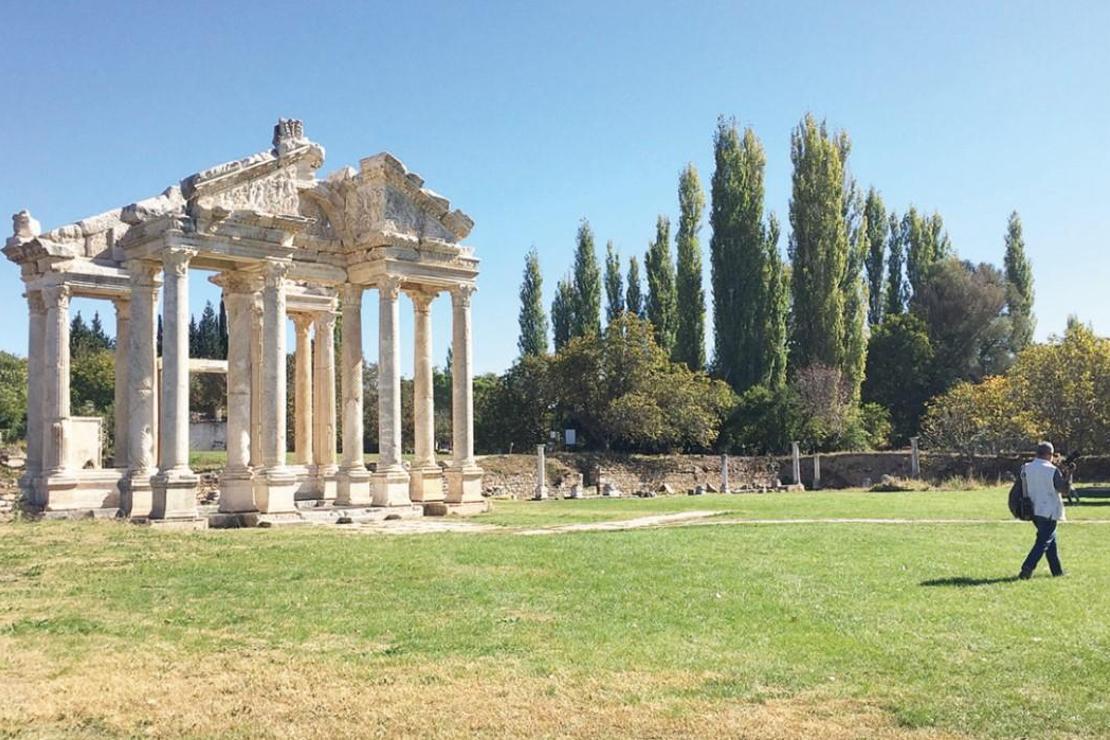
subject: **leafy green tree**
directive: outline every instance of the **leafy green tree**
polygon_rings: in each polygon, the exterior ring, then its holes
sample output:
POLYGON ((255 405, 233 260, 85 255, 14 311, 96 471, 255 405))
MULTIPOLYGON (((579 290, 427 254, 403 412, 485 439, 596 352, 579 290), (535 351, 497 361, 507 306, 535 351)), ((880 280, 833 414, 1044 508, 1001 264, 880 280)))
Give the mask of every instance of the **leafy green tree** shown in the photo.
POLYGON ((920 289, 928 271, 932 265, 951 256, 952 250, 949 238, 944 230, 943 221, 938 212, 928 217, 919 214, 912 206, 903 218, 901 226, 901 239, 906 251, 906 263, 907 275, 911 290, 915 293, 920 289))
POLYGON ((656 238, 650 245, 645 257, 648 289, 646 304, 646 316, 654 328, 657 343, 670 355, 674 349, 677 324, 677 301, 674 264, 671 258, 670 245, 670 221, 662 215, 657 218, 656 238))
POLYGON ((714 136, 715 168, 711 185, 711 224, 710 255, 714 313, 713 324, 715 373, 740 392, 756 384, 779 385, 785 376, 785 331, 788 294, 782 281, 783 268, 778 246, 779 227, 772 214, 764 225, 764 183, 765 155, 761 142, 749 127, 741 137, 735 122, 721 118, 714 136))
POLYGON ((888 255, 887 277, 884 296, 884 315, 897 315, 905 312, 908 301, 908 293, 904 274, 905 256, 905 247, 902 236, 901 219, 892 211, 889 217, 888 236, 888 255))
POLYGON ((605 272, 604 279, 607 303, 607 324, 625 311, 625 299, 621 268, 620 257, 612 241, 608 241, 606 249, 605 272))
POLYGON ((593 234, 588 222, 584 219, 578 228, 573 275, 573 284, 575 293, 572 329, 572 336, 582 336, 601 333, 601 277, 596 255, 593 234))
POLYGON ((582 431, 589 442, 602 448, 652 452, 687 449, 705 450, 711 447, 717 438, 723 420, 736 399, 727 385, 669 360, 667 353, 654 341, 654 326, 627 313, 609 325, 601 337, 576 338, 552 358, 550 369, 551 392, 560 413, 582 431))
POLYGON ((850 245, 845 216, 844 200, 846 175, 844 158, 848 148, 847 136, 843 132, 830 135, 824 122, 819 123, 808 113, 791 135, 791 159, 794 167, 790 214, 792 231, 789 250, 792 261, 793 333, 791 344, 791 362, 796 372, 808 367, 819 365, 840 370, 845 364, 846 304, 844 281, 850 255, 850 245))
POLYGON ((845 312, 843 362, 844 376, 857 400, 865 369, 867 349, 866 321, 868 305, 866 280, 864 276, 864 268, 867 257, 870 252, 869 237, 864 203, 855 188, 854 182, 849 182, 845 195, 845 217, 850 236, 848 257, 846 261, 842 287, 845 297, 845 312))
POLYGON ((575 321, 575 309, 576 297, 572 276, 568 275, 558 282, 552 305, 551 316, 555 351, 559 351, 573 336, 575 321))
POLYGON ((519 295, 520 301, 518 346, 521 356, 534 356, 547 354, 548 349, 548 320, 543 306, 542 285, 542 277, 537 250, 533 247, 527 254, 519 295))
POLYGON ((113 348, 114 344, 104 331, 98 313, 94 313, 91 325, 86 323, 80 311, 77 311, 70 323, 70 347, 71 357, 113 348))
POLYGON ((953 450, 965 455, 988 453, 995 454, 1029 449, 1037 438, 1032 416, 1014 396, 1011 383, 1004 377, 992 376, 977 384, 962 381, 930 401, 922 423, 922 435, 927 446, 939 449, 953 450))
POLYGON ((10 353, 0 351, 0 427, 5 441, 26 437, 28 370, 27 360, 10 353))
POLYGON ((82 352, 72 357, 70 385, 71 405, 76 415, 102 415, 111 410, 114 401, 115 383, 115 361, 113 352, 104 348, 82 352))
POLYGON ((675 360, 684 363, 693 370, 705 369, 705 298, 702 282, 702 260, 698 237, 705 200, 696 168, 689 163, 680 175, 679 184, 680 219, 676 241, 677 253, 676 286, 676 336, 673 354, 675 360))
POLYGON ((514 448, 519 451, 531 451, 533 445, 544 443, 550 430, 554 427, 553 410, 555 401, 551 398, 548 377, 550 361, 547 355, 522 355, 514 365, 498 378, 494 386, 484 399, 485 404, 475 410, 475 428, 476 444, 479 450, 486 453, 506 452, 514 448))
POLYGON ((884 281, 885 251, 887 243, 888 223, 884 204, 878 192, 872 187, 868 192, 864 208, 865 230, 867 239, 868 249, 865 261, 868 287, 868 323, 873 327, 878 325, 882 320, 884 304, 884 281))
POLYGON ((644 318, 644 302, 642 292, 642 285, 638 259, 633 254, 629 259, 629 263, 625 304, 627 312, 639 318, 644 318))
POLYGON ((1015 354, 1031 344, 1035 321, 1032 311, 1034 295, 1032 269, 1025 252, 1021 221, 1018 213, 1015 211, 1010 214, 1005 241, 1005 252, 1004 263, 1007 282, 1007 312, 1010 318, 1012 334, 1010 348, 1015 354))
POLYGON ((867 357, 866 375, 862 390, 863 402, 876 403, 889 410, 894 444, 903 444, 918 432, 920 419, 932 388, 931 370, 934 359, 933 348, 924 321, 912 314, 891 314, 872 330, 867 357))

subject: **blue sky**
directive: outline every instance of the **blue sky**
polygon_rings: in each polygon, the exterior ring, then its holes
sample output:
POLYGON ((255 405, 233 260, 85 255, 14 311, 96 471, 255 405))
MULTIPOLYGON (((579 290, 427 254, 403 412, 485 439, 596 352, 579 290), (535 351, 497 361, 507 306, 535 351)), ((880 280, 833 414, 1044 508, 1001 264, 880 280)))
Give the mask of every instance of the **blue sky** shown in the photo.
MULTIPOLYGON (((1 123, 0 210, 29 209, 46 229, 152 195, 198 169, 268 148, 272 124, 280 116, 302 118, 308 135, 328 149, 323 174, 382 150, 391 151, 477 221, 469 240, 483 261, 474 311, 476 370, 501 371, 516 357, 517 295, 524 254, 534 244, 540 252, 548 303, 557 280, 570 266, 577 222, 588 217, 602 249, 611 238, 625 256, 643 253, 659 213, 677 218, 677 174, 688 161, 696 163, 708 191, 715 120, 722 113, 754 127, 767 149, 767 205, 787 221, 790 130, 807 110, 848 131, 853 141, 851 169, 861 184, 877 186, 889 207, 939 210, 962 257, 1000 263, 1007 214, 1020 211, 1036 282, 1037 337, 1061 331, 1070 313, 1110 333, 1107 243, 1110 226, 1110 2, 770 3, 662 2, 456 3, 73 3, 2 0, 6 42, 0 46, 0 83, 7 101, 1 123)), ((17 267, 4 261, 0 286, 9 317, 0 327, 0 349, 25 354, 26 322, 17 267)), ((442 297, 435 305, 436 358, 446 354, 449 309, 442 297)), ((376 357, 376 302, 370 293, 364 308, 366 355, 376 357)), ((191 297, 195 313, 219 294, 196 272, 191 297)), ((74 308, 111 315, 110 305, 82 300, 74 308)), ((405 343, 411 342, 410 308, 402 307, 405 343)), ((402 350, 406 374, 411 370, 410 345, 402 350)))

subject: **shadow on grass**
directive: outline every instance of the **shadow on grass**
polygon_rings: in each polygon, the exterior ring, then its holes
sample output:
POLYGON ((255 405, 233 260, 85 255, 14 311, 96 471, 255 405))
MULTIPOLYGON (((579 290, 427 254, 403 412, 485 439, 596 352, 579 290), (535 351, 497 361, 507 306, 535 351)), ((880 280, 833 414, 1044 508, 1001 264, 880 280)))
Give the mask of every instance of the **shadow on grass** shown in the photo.
POLYGON ((1019 580, 1017 576, 1012 576, 989 578, 975 578, 964 576, 941 578, 922 581, 919 585, 926 587, 946 586, 951 587, 965 587, 990 585, 1013 582, 1019 580))

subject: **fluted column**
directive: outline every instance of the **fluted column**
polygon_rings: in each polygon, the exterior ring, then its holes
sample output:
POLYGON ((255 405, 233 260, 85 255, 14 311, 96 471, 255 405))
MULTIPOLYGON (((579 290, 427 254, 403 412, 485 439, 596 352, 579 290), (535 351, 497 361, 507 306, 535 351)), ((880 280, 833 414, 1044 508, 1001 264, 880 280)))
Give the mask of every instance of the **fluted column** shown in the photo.
POLYGON ((128 431, 128 393, 129 381, 128 354, 130 347, 130 320, 131 298, 127 297, 113 299, 116 315, 115 379, 114 394, 114 444, 113 467, 118 468, 127 468, 129 450, 127 437, 128 431))
POLYGON ((342 337, 341 387, 343 398, 343 440, 342 461, 338 475, 337 505, 365 505, 370 503, 369 475, 363 460, 363 441, 364 433, 363 410, 363 365, 361 311, 363 287, 359 285, 346 284, 341 287, 342 337))
POLYGON ((47 286, 41 291, 45 307, 43 386, 43 447, 45 475, 49 479, 62 479, 70 476, 67 466, 66 446, 70 411, 70 393, 69 310, 70 290, 68 286, 47 286))
POLYGON ((316 314, 315 323, 314 360, 314 433, 313 437, 314 457, 316 464, 317 491, 325 501, 336 497, 336 483, 335 476, 337 471, 335 359, 334 343, 335 315, 331 310, 316 314))
POLYGON ((163 303, 163 351, 160 456, 159 472, 153 482, 154 492, 151 516, 155 519, 190 519, 196 516, 195 490, 197 479, 189 467, 189 339, 188 266, 196 251, 171 247, 163 252, 165 288, 163 303))
POLYGON ((128 369, 127 423, 128 459, 128 471, 121 508, 132 518, 145 518, 150 515, 152 506, 151 479, 156 463, 156 309, 160 272, 159 266, 153 263, 129 261, 131 305, 127 361, 128 369))
POLYGON ((251 391, 250 420, 250 466, 258 468, 262 467, 262 440, 261 436, 262 420, 262 340, 263 312, 261 294, 255 293, 250 304, 250 377, 251 391))
POLYGON ((314 464, 313 435, 313 375, 310 333, 314 317, 306 314, 297 314, 292 317, 296 332, 294 408, 295 422, 295 463, 306 467, 314 464))
POLYGON ((287 417, 286 408, 287 392, 286 369, 286 309, 285 278, 289 268, 289 264, 275 261, 266 263, 263 271, 264 279, 263 295, 262 392, 262 463, 264 467, 264 478, 256 483, 256 502, 260 511, 266 513, 294 512, 295 477, 285 464, 287 417))
POLYGON ((436 294, 430 290, 413 289, 408 292, 413 305, 414 315, 414 459, 410 476, 410 498, 415 502, 443 501, 442 474, 435 457, 435 416, 432 361, 433 348, 430 309, 436 294))
POLYGON ((227 372, 227 418, 226 437, 227 463, 220 480, 219 510, 223 512, 242 512, 255 510, 251 467, 252 381, 253 309, 255 301, 253 283, 247 277, 233 273, 222 273, 214 282, 223 288, 223 302, 227 313, 228 327, 227 372))
POLYGON ((399 298, 401 282, 400 278, 388 275, 378 283, 379 301, 379 361, 378 365, 379 441, 379 457, 374 478, 374 506, 406 505, 410 503, 408 486, 409 478, 402 465, 401 447, 402 443, 399 326, 399 298))
POLYGON ((451 292, 453 317, 452 330, 452 427, 453 453, 452 462, 447 474, 448 487, 447 502, 452 503, 481 502, 482 471, 474 461, 473 436, 473 372, 471 354, 471 298, 476 286, 464 284, 454 287, 451 292))
POLYGON ((37 506, 39 502, 36 487, 37 481, 43 471, 44 416, 43 395, 44 353, 44 335, 46 312, 41 291, 28 291, 26 295, 29 309, 28 350, 27 427, 27 457, 26 468, 20 484, 27 499, 37 506))

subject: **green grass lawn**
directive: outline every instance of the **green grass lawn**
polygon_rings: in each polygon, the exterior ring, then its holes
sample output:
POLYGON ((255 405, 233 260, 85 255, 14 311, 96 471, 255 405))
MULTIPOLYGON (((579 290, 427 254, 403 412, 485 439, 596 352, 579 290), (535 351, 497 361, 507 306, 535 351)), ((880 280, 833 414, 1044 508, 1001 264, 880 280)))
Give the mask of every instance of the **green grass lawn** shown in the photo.
MULTIPOLYGON (((1110 524, 1063 525, 1060 551, 1069 577, 1011 581, 1031 540, 1031 526, 1009 523, 998 491, 970 493, 748 495, 498 504, 486 523, 545 525, 685 510, 720 510, 725 518, 932 517, 1000 520, 985 524, 776 524, 650 529, 524 537, 506 533, 380 537, 320 528, 169 533, 109 521, 0 524, 0 734, 308 736, 427 734, 635 736, 711 735, 859 737, 927 734, 1019 736, 1110 735, 1110 524)), ((1069 508, 1071 519, 1110 519, 1110 507, 1069 508)))

